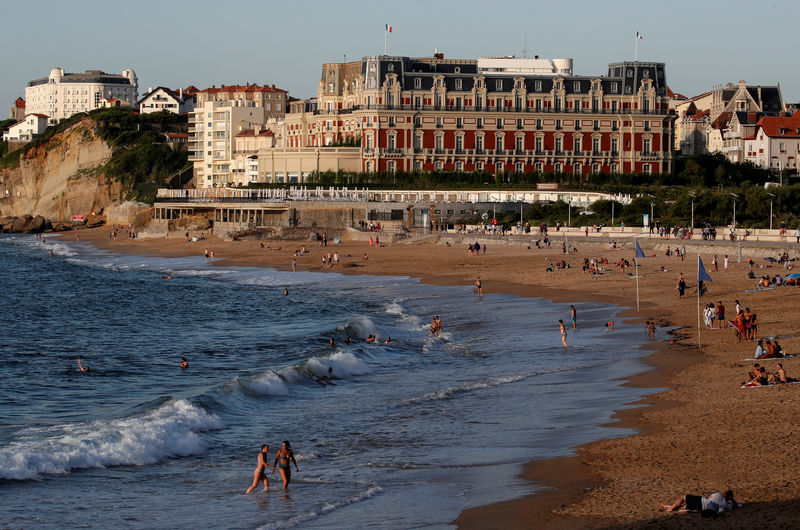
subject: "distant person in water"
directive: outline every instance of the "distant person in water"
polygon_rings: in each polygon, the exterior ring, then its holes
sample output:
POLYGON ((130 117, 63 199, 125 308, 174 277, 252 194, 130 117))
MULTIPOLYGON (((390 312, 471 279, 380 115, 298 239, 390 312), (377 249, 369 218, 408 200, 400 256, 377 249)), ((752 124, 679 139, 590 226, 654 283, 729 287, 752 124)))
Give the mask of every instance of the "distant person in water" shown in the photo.
POLYGON ((349 336, 343 341, 347 344, 350 344, 352 342, 352 338, 349 336))
POLYGON ((392 341, 391 337, 387 337, 385 341, 383 342, 386 344, 391 343, 392 341))
POLYGON ((374 334, 370 334, 366 339, 366 342, 369 343, 374 343, 376 339, 376 337, 374 334))
POLYGON ((262 447, 257 459, 257 466, 254 471, 254 479, 252 485, 246 490, 246 494, 252 492, 257 486, 259 482, 263 482, 264 486, 264 492, 268 492, 269 482, 266 473, 266 468, 271 467, 274 473, 275 469, 274 466, 270 466, 267 462, 267 457, 269 449, 269 445, 265 444, 262 447))
POLYGON ((482 282, 479 276, 478 276, 475 282, 476 292, 480 295, 484 294, 483 293, 482 282))
POLYGON ((610 321, 605 324, 605 329, 606 327, 607 331, 612 332, 614 328, 614 322, 612 321, 610 321))
POLYGON ((335 348, 335 342, 333 338, 330 338, 329 341, 329 345, 331 348, 335 348))
POLYGON ((283 490, 287 489, 291 479, 290 460, 295 466, 297 472, 299 470, 289 441, 284 441, 281 448, 276 455, 273 467, 273 473, 275 472, 276 466, 280 470, 280 474, 283 480, 283 490))
POLYGON ((570 318, 573 328, 573 329, 577 329, 577 313, 575 308, 574 305, 570 305, 570 318))
POLYGON ((189 365, 189 364, 185 358, 183 357, 181 357, 180 365, 181 369, 185 370, 188 369, 189 365))
POLYGON ((286 296, 288 296, 288 288, 285 288, 284 291, 283 295, 286 296))
POLYGON ((82 365, 81 360, 82 359, 79 359, 77 360, 80 371, 85 373, 86 372, 90 372, 90 368, 89 365, 82 365))
POLYGON ((564 348, 568 347, 566 340, 567 335, 565 326, 562 320, 560 318, 558 321, 560 329, 562 343, 564 348))
POLYGON ((330 385, 337 386, 336 383, 331 382, 327 375, 324 376, 316 378, 316 382, 322 385, 323 386, 330 385))

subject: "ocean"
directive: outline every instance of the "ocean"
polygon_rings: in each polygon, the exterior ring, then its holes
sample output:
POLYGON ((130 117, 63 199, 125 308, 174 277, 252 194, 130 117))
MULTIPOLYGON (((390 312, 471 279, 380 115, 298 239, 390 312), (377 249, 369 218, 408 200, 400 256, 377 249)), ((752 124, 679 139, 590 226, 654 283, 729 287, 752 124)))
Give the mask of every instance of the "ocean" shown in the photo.
POLYGON ((270 528, 444 528, 464 509, 531 494, 536 487, 517 477, 526 461, 568 455, 571 447, 598 439, 631 434, 631 430, 605 427, 614 412, 652 391, 625 386, 620 379, 647 370, 644 327, 620 319, 617 306, 577 302, 579 330, 568 334, 569 350, 561 348, 557 320, 569 321, 569 304, 488 292, 480 298, 468 287, 429 286, 406 277, 376 277, 217 266, 203 257, 169 259, 107 253, 82 243, 17 235, 0 235, 2 330, 0 338, 0 527, 270 528), (299 467, 285 493, 278 475, 270 475, 270 491, 247 494, 261 444, 270 444, 270 462, 283 440, 291 441, 299 467), (442 318, 445 332, 432 337, 428 325, 435 314, 442 318), (331 368, 333 386, 317 383, 331 368), (77 358, 92 368, 87 374, 78 369, 77 358), (611 319, 617 324, 610 334, 603 325, 611 319), (187 371, 178 367, 182 356, 190 362, 187 371), (364 342, 371 333, 379 337, 375 345, 364 342))

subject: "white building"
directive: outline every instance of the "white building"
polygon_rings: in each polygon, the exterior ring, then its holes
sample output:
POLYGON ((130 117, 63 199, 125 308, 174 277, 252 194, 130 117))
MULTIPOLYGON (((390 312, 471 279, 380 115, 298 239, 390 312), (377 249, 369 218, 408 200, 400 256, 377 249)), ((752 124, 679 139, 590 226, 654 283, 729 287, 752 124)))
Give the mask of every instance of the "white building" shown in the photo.
POLYGON ((206 101, 189 114, 189 160, 194 163, 195 187, 222 187, 233 184, 237 181, 234 170, 234 152, 236 135, 243 131, 259 127, 266 122, 265 108, 261 106, 247 106, 247 100, 228 100, 226 101, 206 101))
POLYGON ((61 67, 51 69, 49 76, 28 82, 25 92, 26 112, 30 114, 44 114, 50 117, 51 123, 67 118, 74 114, 94 110, 100 107, 103 99, 114 98, 126 101, 128 105, 135 106, 138 95, 138 80, 133 69, 125 69, 121 75, 105 73, 99 70, 88 70, 82 73, 65 73, 61 67))
POLYGON ((750 162, 760 167, 779 172, 785 170, 794 174, 797 170, 797 160, 800 155, 800 111, 791 117, 762 117, 756 125, 754 135, 744 140, 745 161, 750 162))
POLYGON ((41 114, 30 114, 25 116, 25 119, 11 126, 3 135, 3 141, 29 142, 34 138, 44 133, 48 125, 48 116, 41 114))
POLYGON ((234 148, 232 169, 233 177, 232 175, 234 185, 244 185, 258 181, 258 153, 261 148, 271 148, 275 147, 275 135, 271 130, 260 127, 254 129, 247 129, 237 134, 234 138, 234 148))
POLYGON ((565 75, 569 76, 573 75, 573 59, 569 58, 551 59, 539 58, 539 55, 532 58, 509 56, 500 56, 498 57, 480 57, 477 62, 478 71, 484 74, 533 75, 546 76, 553 76, 553 77, 565 75))
POLYGON ((175 90, 159 86, 154 89, 149 87, 147 93, 138 101, 138 106, 140 114, 154 113, 164 111, 180 114, 185 114, 193 111, 196 107, 196 90, 192 91, 191 88, 175 90))

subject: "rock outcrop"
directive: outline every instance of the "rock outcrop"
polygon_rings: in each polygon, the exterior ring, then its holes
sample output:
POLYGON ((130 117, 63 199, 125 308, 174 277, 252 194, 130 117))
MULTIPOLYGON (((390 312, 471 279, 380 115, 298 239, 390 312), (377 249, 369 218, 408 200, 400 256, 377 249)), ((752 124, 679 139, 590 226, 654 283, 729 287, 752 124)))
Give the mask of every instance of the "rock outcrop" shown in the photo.
POLYGON ((87 117, 47 141, 23 153, 18 167, 11 169, 0 169, 0 216, 40 216, 53 222, 71 223, 73 215, 80 214, 88 216, 107 207, 120 198, 120 184, 102 174, 104 164, 112 157, 112 148, 103 140, 95 135, 95 123, 87 117))

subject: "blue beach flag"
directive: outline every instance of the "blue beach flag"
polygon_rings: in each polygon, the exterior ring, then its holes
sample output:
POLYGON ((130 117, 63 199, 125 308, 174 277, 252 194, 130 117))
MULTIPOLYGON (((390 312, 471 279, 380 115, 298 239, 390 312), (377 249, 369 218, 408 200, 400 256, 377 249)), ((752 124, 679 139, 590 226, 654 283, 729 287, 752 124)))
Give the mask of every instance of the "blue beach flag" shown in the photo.
POLYGON ((646 257, 637 241, 639 240, 635 240, 635 257, 638 258, 644 258, 646 257))
POLYGON ((702 281, 711 282, 713 281, 705 269, 702 260, 698 255, 698 282, 702 281))

